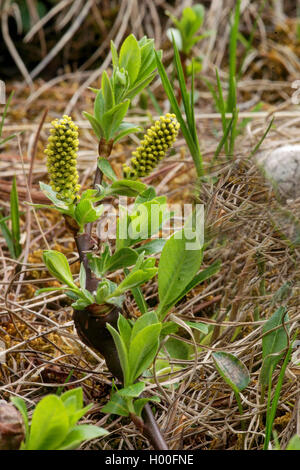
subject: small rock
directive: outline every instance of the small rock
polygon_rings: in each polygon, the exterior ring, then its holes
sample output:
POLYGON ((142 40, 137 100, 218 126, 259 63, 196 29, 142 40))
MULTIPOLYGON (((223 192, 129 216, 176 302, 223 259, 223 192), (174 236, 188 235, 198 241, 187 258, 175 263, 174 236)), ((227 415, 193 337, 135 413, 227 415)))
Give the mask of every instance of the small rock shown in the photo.
POLYGON ((0 450, 19 450, 21 443, 25 437, 25 431, 23 419, 20 413, 13 405, 8 403, 4 400, 0 400, 0 450))
POLYGON ((295 145, 285 145, 274 150, 260 152, 256 158, 257 162, 262 168, 264 171, 266 176, 277 190, 279 191, 280 195, 287 199, 288 198, 295 199, 300 197, 300 144, 295 145))

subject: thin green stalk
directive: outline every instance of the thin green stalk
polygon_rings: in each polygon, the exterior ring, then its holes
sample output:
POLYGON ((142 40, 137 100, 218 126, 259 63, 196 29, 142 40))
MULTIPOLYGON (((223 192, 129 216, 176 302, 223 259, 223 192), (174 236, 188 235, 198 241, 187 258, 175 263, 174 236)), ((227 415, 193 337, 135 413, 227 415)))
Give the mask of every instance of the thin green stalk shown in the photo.
POLYGON ((233 79, 235 79, 236 73, 236 58, 237 44, 238 34, 240 15, 240 8, 241 0, 237 0, 235 9, 234 20, 230 33, 229 54, 229 90, 227 102, 227 112, 232 112, 235 105, 234 100, 234 96, 235 92, 234 83, 233 79))
POLYGON ((292 351, 292 345, 293 341, 291 341, 291 344, 288 350, 281 369, 278 380, 275 390, 274 397, 272 403, 271 410, 270 407, 271 383, 271 375, 270 377, 268 395, 268 407, 267 411, 266 430, 265 440, 263 450, 268 450, 269 442, 270 442, 273 424, 275 417, 280 395, 281 390, 283 381, 285 374, 286 369, 290 359, 292 351))

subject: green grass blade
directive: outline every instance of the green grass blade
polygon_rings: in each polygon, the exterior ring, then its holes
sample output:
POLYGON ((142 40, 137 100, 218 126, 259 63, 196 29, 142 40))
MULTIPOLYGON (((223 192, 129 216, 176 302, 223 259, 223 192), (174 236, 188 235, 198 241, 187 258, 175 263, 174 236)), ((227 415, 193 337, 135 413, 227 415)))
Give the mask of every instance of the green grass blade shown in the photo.
POLYGON ((10 197, 11 223, 12 221, 12 238, 14 246, 15 254, 18 259, 22 251, 20 243, 20 219, 19 208, 18 195, 16 183, 16 179, 14 176, 13 182, 12 189, 10 197))
POLYGON ((190 104, 190 102, 189 95, 187 91, 185 79, 183 70, 178 49, 173 35, 172 34, 172 38, 174 53, 174 61, 176 70, 178 77, 181 94, 187 120, 187 125, 191 133, 192 120, 191 113, 193 108, 193 104, 191 109, 190 104))
POLYGON ((15 259, 16 259, 16 255, 15 253, 14 246, 13 242, 12 235, 7 225, 1 212, 0 213, 0 226, 2 233, 7 245, 9 251, 12 258, 15 259))
POLYGON ((227 101, 227 112, 233 112, 235 105, 235 100, 234 96, 235 92, 234 81, 236 74, 236 56, 238 33, 240 17, 240 8, 241 0, 237 0, 235 8, 234 19, 230 34, 229 51, 229 91, 227 101))
POLYGON ((191 134, 185 122, 182 114, 176 99, 172 86, 169 80, 161 60, 155 50, 158 71, 160 75, 165 91, 170 102, 172 108, 180 124, 182 132, 186 141, 194 161, 196 168, 198 176, 202 176, 203 172, 201 154, 199 154, 199 144, 195 143, 191 134))
POLYGON ((268 409, 267 413, 266 428, 266 432, 263 451, 268 449, 268 448, 271 437, 273 423, 275 418, 277 408, 281 390, 283 381, 285 374, 286 369, 290 359, 292 351, 292 347, 293 341, 291 341, 291 344, 288 350, 281 369, 278 380, 275 390, 274 397, 272 403, 271 409, 268 409))
POLYGON ((234 120, 234 118, 233 116, 229 122, 224 134, 223 134, 222 138, 219 143, 216 150, 210 166, 212 167, 216 159, 219 155, 225 143, 226 145, 228 137, 228 136, 231 130, 232 125, 234 120))
POLYGON ((248 158, 250 158, 258 151, 260 147, 267 135, 273 123, 274 119, 274 117, 273 117, 268 126, 262 137, 251 152, 248 158))

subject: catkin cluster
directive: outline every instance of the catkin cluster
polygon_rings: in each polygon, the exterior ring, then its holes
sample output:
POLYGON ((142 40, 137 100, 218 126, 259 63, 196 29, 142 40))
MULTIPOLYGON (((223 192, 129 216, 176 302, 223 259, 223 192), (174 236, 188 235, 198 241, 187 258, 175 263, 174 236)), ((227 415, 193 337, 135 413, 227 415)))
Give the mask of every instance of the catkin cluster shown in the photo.
POLYGON ((51 134, 48 139, 48 144, 45 153, 47 156, 47 167, 50 177, 50 184, 53 190, 57 192, 57 197, 62 200, 67 201, 73 201, 80 187, 78 184, 77 161, 78 139, 78 129, 73 122, 70 116, 65 115, 60 119, 56 119, 50 124, 54 127, 50 130, 51 134))
POLYGON ((123 165, 123 174, 125 178, 134 179, 148 175, 158 164, 165 156, 168 149, 172 146, 176 139, 180 125, 176 119, 176 115, 167 113, 165 116, 161 116, 149 130, 148 130, 136 151, 132 152, 133 156, 130 161, 130 166, 123 165))

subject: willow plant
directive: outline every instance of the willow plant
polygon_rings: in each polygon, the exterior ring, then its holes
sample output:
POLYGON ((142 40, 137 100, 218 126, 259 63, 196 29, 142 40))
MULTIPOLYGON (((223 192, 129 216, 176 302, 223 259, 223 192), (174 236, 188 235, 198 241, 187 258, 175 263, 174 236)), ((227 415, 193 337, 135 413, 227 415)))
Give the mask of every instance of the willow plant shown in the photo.
POLYGON ((125 119, 130 100, 152 81, 156 73, 156 56, 160 57, 162 53, 155 53, 152 40, 145 38, 138 41, 131 34, 122 44, 119 55, 112 42, 113 69, 110 76, 104 71, 100 89, 95 91, 94 115, 85 113, 99 141, 99 153, 93 188, 86 189, 80 193, 76 166, 78 139, 76 126, 68 115, 54 121, 46 151, 50 185, 40 183, 41 189, 51 201, 52 205, 40 205, 60 212, 64 216, 67 226, 73 233, 81 263, 78 283, 73 279, 67 258, 61 253, 54 250, 47 250, 42 254, 45 264, 51 274, 61 283, 61 287, 41 288, 36 295, 53 290, 63 290, 72 301, 74 323, 82 341, 102 354, 110 371, 118 380, 112 391, 111 399, 101 411, 125 416, 129 416, 156 449, 167 449, 167 445, 153 417, 148 401, 159 401, 158 397, 143 396, 146 384, 145 373, 153 366, 153 362, 160 349, 162 340, 179 328, 175 321, 167 321, 167 317, 176 303, 200 282, 211 276, 220 268, 218 264, 197 275, 202 261, 203 249, 198 235, 194 233, 197 242, 193 250, 186 249, 191 240, 192 227, 188 226, 168 239, 151 239, 172 216, 167 209, 165 196, 157 196, 154 188, 148 186, 139 179, 152 171, 175 141, 180 126, 173 114, 162 116, 147 132, 129 162, 124 168, 124 178, 118 179, 107 159, 115 142, 132 132, 140 131, 139 127, 126 123, 125 119), (117 197, 121 195, 134 198, 134 207, 131 213, 120 214, 117 222, 115 249, 106 243, 97 251, 91 238, 92 224, 102 217, 104 200, 108 197, 117 197), (156 310, 150 309, 142 293, 141 286, 157 276, 159 301, 156 310), (126 292, 131 292, 140 310, 139 318, 128 317, 123 308, 126 292), (111 281, 110 275, 119 269, 123 270, 123 278, 118 284, 111 281), (154 255, 160 252, 161 256, 158 265, 154 255), (131 233, 134 226, 137 233, 131 233))

